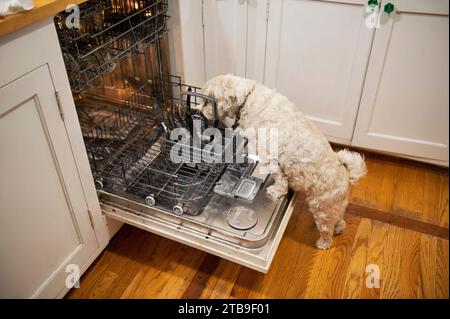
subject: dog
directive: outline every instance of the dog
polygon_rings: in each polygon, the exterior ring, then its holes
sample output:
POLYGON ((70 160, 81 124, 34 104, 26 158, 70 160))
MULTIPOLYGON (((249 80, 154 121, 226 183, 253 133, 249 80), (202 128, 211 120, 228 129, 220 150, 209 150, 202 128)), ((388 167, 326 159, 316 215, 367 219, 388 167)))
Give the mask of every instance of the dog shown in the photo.
MULTIPOLYGON (((366 166, 362 155, 345 149, 335 153, 326 138, 313 123, 291 102, 284 96, 269 88, 252 80, 243 78, 229 74, 215 77, 208 81, 202 89, 202 93, 215 98, 217 107, 217 115, 223 126, 230 128, 238 128, 240 132, 252 131, 262 128, 268 129, 273 128, 278 129, 278 156, 276 168, 273 172, 274 184, 266 189, 267 194, 273 199, 277 199, 286 194, 289 188, 300 194, 306 200, 309 210, 312 214, 320 236, 316 243, 316 247, 322 249, 331 248, 333 236, 341 233, 345 229, 346 224, 343 218, 348 202, 350 187, 366 174, 366 166)), ((199 104, 198 108, 208 120, 212 120, 213 114, 210 102, 206 101, 199 104)))

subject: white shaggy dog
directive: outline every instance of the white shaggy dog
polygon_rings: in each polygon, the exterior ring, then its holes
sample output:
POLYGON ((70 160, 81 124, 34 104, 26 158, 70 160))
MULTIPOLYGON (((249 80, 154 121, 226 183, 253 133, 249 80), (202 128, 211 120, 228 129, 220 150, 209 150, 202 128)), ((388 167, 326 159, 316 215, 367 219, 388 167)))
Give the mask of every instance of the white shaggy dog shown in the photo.
MULTIPOLYGON (((348 203, 349 187, 367 172, 363 157, 357 153, 344 150, 335 153, 325 137, 308 118, 304 116, 296 106, 285 97, 275 91, 253 81, 231 75, 222 75, 214 78, 207 82, 203 89, 203 93, 214 97, 216 101, 219 120, 227 127, 234 127, 238 125, 244 132, 248 129, 273 128, 278 128, 278 165, 274 175, 274 184, 267 189, 267 194, 276 199, 287 193, 289 188, 303 195, 314 218, 320 237, 316 244, 318 248, 325 249, 331 247, 333 234, 338 234, 344 230, 345 224, 343 216, 348 203)), ((212 118, 211 106, 206 102, 199 108, 208 119, 212 118)))

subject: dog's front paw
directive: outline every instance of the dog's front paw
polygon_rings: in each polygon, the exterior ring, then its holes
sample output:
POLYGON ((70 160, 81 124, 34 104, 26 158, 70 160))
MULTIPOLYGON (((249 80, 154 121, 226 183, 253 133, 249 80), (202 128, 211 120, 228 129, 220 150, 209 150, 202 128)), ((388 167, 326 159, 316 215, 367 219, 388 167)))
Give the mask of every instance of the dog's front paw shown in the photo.
POLYGON ((320 238, 320 239, 316 241, 316 247, 323 250, 328 249, 331 247, 332 243, 332 241, 323 239, 324 238, 320 238))
POLYGON ((279 199, 280 198, 285 195, 286 195, 286 192, 282 190, 280 190, 280 188, 275 185, 272 185, 266 189, 266 194, 271 198, 275 200, 279 199))

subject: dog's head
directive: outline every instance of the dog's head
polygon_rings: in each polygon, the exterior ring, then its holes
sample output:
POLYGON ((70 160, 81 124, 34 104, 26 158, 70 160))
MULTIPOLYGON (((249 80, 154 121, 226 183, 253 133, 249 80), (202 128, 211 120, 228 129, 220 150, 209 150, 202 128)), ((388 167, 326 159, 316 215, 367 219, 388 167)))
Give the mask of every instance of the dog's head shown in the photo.
MULTIPOLYGON (((202 90, 203 94, 214 97, 217 107, 217 115, 220 122, 226 127, 231 127, 235 124, 238 112, 245 102, 247 97, 252 91, 256 83, 255 81, 242 78, 229 74, 227 75, 221 75, 213 78, 205 84, 202 90)), ((198 107, 198 108, 205 116, 208 120, 212 120, 213 116, 212 110, 212 106, 209 101, 202 101, 198 107)))

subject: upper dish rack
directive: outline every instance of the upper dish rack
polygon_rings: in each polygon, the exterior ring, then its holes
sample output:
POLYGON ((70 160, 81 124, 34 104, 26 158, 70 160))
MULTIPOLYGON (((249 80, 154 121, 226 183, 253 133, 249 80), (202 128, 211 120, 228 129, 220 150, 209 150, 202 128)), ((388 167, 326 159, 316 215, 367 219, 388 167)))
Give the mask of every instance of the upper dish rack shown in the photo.
POLYGON ((122 0, 92 0, 79 6, 80 12, 79 28, 73 27, 65 21, 71 22, 71 12, 62 12, 55 17, 55 22, 71 86, 74 92, 84 91, 92 85, 96 79, 105 74, 113 71, 116 67, 116 62, 131 53, 142 53, 149 44, 162 37, 167 30, 166 23, 167 17, 167 0, 136 0, 132 1, 122 0))

